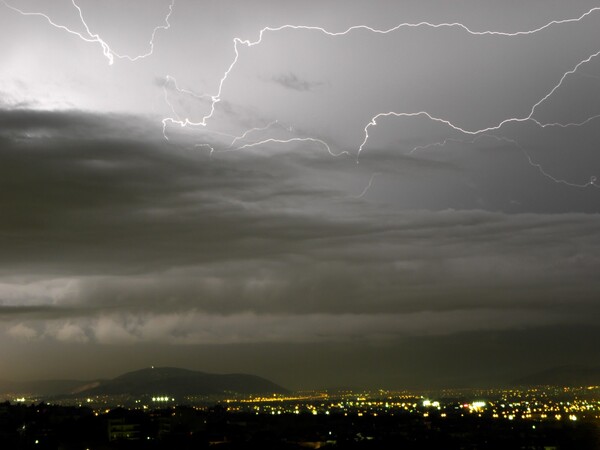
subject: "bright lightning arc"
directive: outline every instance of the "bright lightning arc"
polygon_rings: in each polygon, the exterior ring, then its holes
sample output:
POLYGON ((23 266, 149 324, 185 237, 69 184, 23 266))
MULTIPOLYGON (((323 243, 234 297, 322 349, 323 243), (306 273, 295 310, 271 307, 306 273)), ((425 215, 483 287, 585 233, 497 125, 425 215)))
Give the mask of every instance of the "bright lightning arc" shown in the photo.
POLYGON ((88 43, 98 43, 102 48, 103 54, 108 60, 109 65, 113 64, 115 58, 128 60, 132 62, 149 57, 154 53, 154 42, 156 35, 159 30, 168 30, 171 25, 169 21, 171 15, 175 4, 175 0, 171 0, 169 7, 169 11, 164 20, 165 24, 155 27, 152 33, 149 43, 149 49, 146 53, 135 56, 120 54, 113 50, 108 43, 103 40, 99 35, 92 32, 83 16, 83 12, 75 0, 71 0, 73 7, 77 10, 79 18, 86 32, 85 34, 71 29, 67 26, 55 23, 48 15, 40 12, 26 12, 10 4, 5 0, 0 0, 8 8, 24 16, 35 16, 42 17, 51 25, 68 33, 76 36, 88 43))
MULTIPOLYGON (((512 32, 490 31, 475 31, 463 24, 458 22, 434 24, 429 22, 403 23, 387 29, 378 29, 363 25, 352 26, 343 31, 333 32, 321 27, 298 25, 284 25, 277 27, 265 27, 260 30, 258 39, 254 41, 234 38, 234 59, 222 77, 216 94, 211 97, 210 112, 197 122, 192 121, 188 118, 183 119, 170 117, 163 119, 163 129, 170 123, 183 127, 190 126, 201 126, 206 127, 208 120, 212 118, 215 112, 216 105, 221 99, 225 83, 240 58, 239 45, 244 45, 249 48, 258 45, 262 42, 265 33, 282 31, 287 29, 311 31, 317 31, 332 37, 340 37, 358 30, 365 30, 378 34, 387 34, 392 33, 402 28, 428 27, 433 28, 459 28, 474 36, 492 36, 513 37, 531 35, 537 33, 555 25, 579 22, 595 12, 600 11, 600 7, 595 7, 576 18, 558 20, 554 20, 532 30, 512 32)), ((470 130, 462 128, 445 119, 433 116, 426 111, 412 112, 396 112, 392 111, 376 114, 364 128, 364 139, 357 151, 357 162, 369 139, 369 128, 377 125, 377 119, 384 117, 414 117, 425 116, 431 121, 441 123, 461 133, 475 136, 499 130, 506 124, 517 122, 526 122, 530 121, 543 128, 556 126, 563 127, 582 126, 600 117, 599 113, 579 123, 542 123, 533 117, 538 107, 547 100, 560 88, 567 77, 577 72, 579 68, 600 55, 600 50, 577 63, 572 69, 564 73, 558 82, 550 91, 531 107, 528 115, 523 117, 510 117, 495 125, 476 130, 470 130)), ((345 151, 334 153, 328 144, 319 139, 311 138, 305 138, 279 139, 270 138, 263 140, 236 148, 240 150, 270 143, 277 143, 284 144, 297 141, 314 142, 324 146, 331 155, 338 156, 349 153, 345 151)), ((600 186, 595 183, 596 177, 591 177, 590 182, 583 184, 572 183, 555 178, 546 172, 538 163, 534 163, 528 153, 516 141, 505 138, 498 138, 515 145, 524 152, 530 164, 535 167, 546 177, 558 183, 562 183, 574 187, 600 186)), ((365 189, 359 197, 364 196, 373 183, 373 175, 365 189)), ((175 87, 181 93, 188 92, 175 87)), ((203 98, 209 97, 205 94, 203 98)))
MULTIPOLYGON (((242 39, 237 37, 233 39, 234 58, 219 81, 217 92, 213 95, 199 94, 180 88, 173 77, 167 75, 164 87, 165 101, 173 113, 173 117, 165 117, 162 121, 164 137, 168 139, 166 129, 169 124, 185 127, 206 127, 208 122, 214 115, 216 106, 221 100, 226 81, 238 62, 240 54, 239 46, 252 47, 261 44, 265 33, 274 33, 285 30, 317 31, 331 37, 341 37, 358 30, 363 30, 378 34, 389 34, 404 28, 458 28, 473 36, 493 36, 512 37, 532 35, 555 25, 579 22, 594 13, 600 11, 600 7, 594 7, 578 17, 551 21, 540 27, 528 31, 507 32, 488 30, 476 31, 459 22, 441 23, 420 22, 416 23, 402 23, 387 29, 379 29, 364 25, 356 25, 341 31, 333 32, 321 27, 288 24, 277 27, 265 27, 260 30, 256 40, 242 39), (209 112, 198 121, 179 117, 169 100, 166 87, 169 82, 179 93, 210 101, 209 112)), ((542 174, 556 182, 576 187, 599 186, 594 176, 587 184, 574 184, 556 178, 550 175, 538 164, 532 161, 527 152, 513 140, 485 134, 499 129, 509 123, 530 121, 541 127, 561 127, 582 126, 600 117, 600 113, 578 123, 541 123, 533 117, 538 107, 547 100, 560 88, 567 77, 577 72, 579 68, 600 55, 600 50, 588 56, 562 75, 559 81, 550 91, 531 107, 528 115, 521 117, 510 117, 495 125, 476 130, 462 128, 443 118, 433 116, 426 111, 410 112, 382 112, 374 116, 364 128, 364 139, 357 150, 357 162, 369 139, 369 129, 377 125, 377 120, 386 117, 425 117, 434 122, 441 123, 462 134, 476 136, 472 143, 480 137, 486 136, 512 143, 521 149, 526 155, 530 164, 539 169, 542 174)), ((51 25, 78 37, 86 42, 97 43, 101 46, 104 55, 112 66, 115 58, 133 62, 151 56, 154 50, 154 41, 159 30, 168 30, 171 25, 169 21, 175 5, 175 0, 171 0, 163 25, 155 26, 149 42, 149 49, 146 53, 135 56, 117 53, 99 35, 92 32, 86 22, 81 9, 75 0, 71 1, 85 30, 85 34, 56 23, 48 15, 38 12, 27 12, 14 7, 5 0, 0 0, 8 8, 24 16, 41 16, 51 25)), ((349 153, 345 151, 335 153, 327 143, 320 139, 308 137, 297 137, 286 139, 268 138, 260 141, 247 143, 234 148, 236 142, 245 140, 250 133, 268 130, 279 122, 275 121, 264 127, 251 129, 239 136, 232 136, 225 133, 213 132, 234 138, 227 149, 241 150, 269 143, 313 142, 322 145, 333 157, 349 153)), ((449 140, 413 149, 445 145, 449 140)), ((374 174, 364 191, 359 197, 364 196, 373 182, 374 174)), ((208 144, 196 144, 210 148, 211 154, 215 150, 208 144)))

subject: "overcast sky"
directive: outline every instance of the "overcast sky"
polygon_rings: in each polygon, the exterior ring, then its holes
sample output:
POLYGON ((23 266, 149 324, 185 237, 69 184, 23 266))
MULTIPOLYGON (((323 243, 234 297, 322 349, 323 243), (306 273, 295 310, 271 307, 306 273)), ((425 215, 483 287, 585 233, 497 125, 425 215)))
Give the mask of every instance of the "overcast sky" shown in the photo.
POLYGON ((0 380, 107 377, 148 366, 175 366, 214 372, 246 372, 265 376, 289 388, 333 386, 410 387, 494 384, 561 364, 593 364, 600 356, 600 277, 600 125, 600 11, 593 1, 337 1, 299 1, 83 0, 5 0, 0 11, 0 380))

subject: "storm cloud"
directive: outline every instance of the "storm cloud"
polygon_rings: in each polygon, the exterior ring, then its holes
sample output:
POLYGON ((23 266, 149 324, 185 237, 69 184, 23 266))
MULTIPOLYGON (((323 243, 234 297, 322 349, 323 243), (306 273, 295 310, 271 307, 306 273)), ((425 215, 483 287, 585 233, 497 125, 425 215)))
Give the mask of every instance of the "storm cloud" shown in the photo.
MULTIPOLYGON (((353 314, 356 321, 383 314, 398 315, 399 322, 416 314, 489 314, 491 310, 513 315, 518 325, 525 309, 556 320, 576 303, 588 309, 579 319, 588 321, 595 304, 599 247, 598 215, 577 213, 545 214, 492 212, 481 210, 389 210, 368 204, 340 189, 320 188, 305 178, 315 164, 312 158, 291 152, 276 159, 237 154, 230 158, 211 158, 149 138, 143 141, 127 130, 117 131, 124 118, 68 113, 47 114, 47 120, 32 112, 33 119, 18 120, 27 114, 21 111, 13 121, 5 120, 4 141, 0 171, 4 185, 2 234, 3 316, 26 315, 30 319, 57 315, 89 317, 119 314, 169 315, 171 321, 184 320, 187 312, 210 315, 258 315, 256 329, 264 329, 259 317, 353 314), (71 126, 67 140, 58 131, 71 126)), ((344 162, 328 171, 346 170, 344 162)), ((572 322, 573 313, 563 317, 572 322)), ((139 124, 152 130, 151 123, 139 124)))

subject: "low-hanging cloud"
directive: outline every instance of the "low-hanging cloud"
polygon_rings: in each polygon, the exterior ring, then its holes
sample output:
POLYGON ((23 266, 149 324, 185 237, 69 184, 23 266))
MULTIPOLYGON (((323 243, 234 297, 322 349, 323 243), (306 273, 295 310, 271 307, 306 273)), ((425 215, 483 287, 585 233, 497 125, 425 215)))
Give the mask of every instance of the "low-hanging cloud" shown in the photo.
MULTIPOLYGON (((599 261, 598 215, 583 213, 511 213, 478 209, 394 210, 357 198, 321 177, 325 172, 335 177, 347 171, 346 161, 323 157, 322 167, 315 155, 292 151, 271 159, 259 154, 234 153, 212 158, 171 143, 142 138, 151 125, 140 119, 131 131, 115 116, 19 111, 16 117, 5 111, 0 173, 5 188, 0 193, 3 209, 0 236, 1 247, 0 315, 10 335, 20 339, 44 338, 85 343, 136 342, 164 339, 176 343, 302 340, 302 324, 314 324, 316 336, 337 340, 376 333, 377 329, 418 333, 422 326, 410 328, 414 318, 430 315, 446 333, 470 330, 474 326, 495 329, 494 317, 506 327, 585 321, 598 315, 596 294, 600 286, 596 274, 599 261), (346 325, 327 329, 325 324, 338 315, 346 325), (212 330, 207 336, 193 330, 194 322, 212 330), (565 314, 576 306, 586 313, 579 316, 565 314), (42 328, 40 320, 49 320, 56 325, 42 328), (176 329, 189 330, 177 336, 176 329)), ((438 176, 463 176, 454 164, 421 161, 411 156, 403 161, 438 176)), ((373 167, 384 168, 387 155, 372 157, 373 167)), ((411 177, 409 171, 389 174, 411 177)))

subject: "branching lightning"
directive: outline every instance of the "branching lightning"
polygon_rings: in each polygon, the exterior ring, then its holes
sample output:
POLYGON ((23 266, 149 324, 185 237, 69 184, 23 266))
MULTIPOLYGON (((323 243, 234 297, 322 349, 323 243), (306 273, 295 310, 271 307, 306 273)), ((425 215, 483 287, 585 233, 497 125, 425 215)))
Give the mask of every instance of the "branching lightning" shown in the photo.
MULTIPOLYGON (((550 126, 559 126, 566 127, 578 124, 570 123, 571 124, 548 123, 544 124, 533 118, 534 113, 538 107, 555 93, 562 85, 564 81, 568 76, 573 74, 583 65, 589 62, 600 54, 600 50, 581 61, 570 70, 564 73, 557 84, 544 96, 532 106, 528 115, 523 117, 513 117, 506 119, 495 125, 477 130, 468 130, 460 127, 445 119, 433 116, 429 113, 425 111, 410 113, 402 113, 394 112, 380 113, 373 117, 369 123, 364 127, 365 137, 358 150, 357 159, 369 139, 369 128, 377 125, 377 119, 384 117, 411 117, 426 116, 430 121, 441 123, 461 133, 469 135, 477 135, 498 130, 508 123, 523 122, 531 121, 543 128, 550 126)), ((580 125, 587 123, 599 115, 595 115, 585 120, 580 125)))
POLYGON ((282 139, 277 139, 271 138, 256 142, 242 145, 242 146, 235 148, 235 150, 241 150, 259 146, 270 143, 274 143, 285 144, 296 142, 308 142, 315 143, 320 145, 327 150, 330 155, 335 156, 339 156, 343 154, 348 154, 348 151, 342 151, 338 153, 333 152, 329 145, 324 141, 320 139, 307 137, 294 137, 296 138, 282 139))
MULTIPOLYGON (((528 151, 515 140, 505 137, 483 133, 477 135, 475 138, 468 141, 454 138, 447 138, 443 141, 425 145, 417 146, 408 152, 409 155, 421 150, 425 150, 436 147, 441 148, 445 147, 448 143, 452 142, 466 144, 473 144, 482 138, 488 138, 503 142, 509 143, 521 151, 531 166, 535 168, 545 177, 556 183, 578 188, 586 188, 592 186, 600 189, 600 185, 596 183, 597 177, 592 175, 587 183, 575 183, 562 179, 557 178, 546 171, 541 164, 534 162, 528 151)), ((600 118, 600 113, 586 119, 580 122, 560 123, 543 123, 531 118, 531 122, 541 128, 556 127, 562 128, 581 127, 586 125, 595 120, 600 118)))
POLYGON ((232 148, 238 141, 241 141, 246 140, 247 136, 252 133, 256 132, 265 131, 276 125, 280 124, 278 120, 275 120, 263 127, 258 127, 252 128, 246 131, 241 135, 234 138, 234 139, 228 147, 228 149, 232 148))
POLYGON ((505 137, 488 134, 481 134, 470 140, 464 140, 452 138, 448 138, 443 141, 413 148, 408 154, 412 154, 416 151, 421 150, 425 150, 436 147, 441 149, 450 143, 466 144, 471 145, 482 139, 487 138, 512 145, 523 153, 529 164, 530 165, 535 168, 545 177, 551 180, 555 183, 577 188, 584 188, 591 187, 600 188, 600 184, 597 184, 597 176, 591 176, 589 181, 585 183, 575 183, 555 177, 546 171, 541 164, 535 162, 527 150, 515 140, 505 137))
MULTIPOLYGON (((555 25, 578 22, 597 11, 600 11, 600 7, 594 7, 578 17, 569 19, 555 20, 532 30, 512 32, 490 31, 476 31, 459 22, 434 24, 429 22, 407 23, 402 23, 387 29, 379 29, 364 25, 357 25, 338 32, 333 32, 321 27, 300 25, 292 25, 288 24, 277 27, 265 27, 260 30, 258 39, 253 41, 236 37, 233 40, 234 46, 234 57, 231 63, 220 80, 216 94, 211 96, 211 106, 208 114, 196 123, 188 118, 181 121, 173 121, 182 126, 206 126, 207 122, 214 114, 216 105, 221 99, 225 82, 236 65, 240 57, 239 46, 243 45, 249 48, 261 44, 266 32, 277 32, 286 30, 316 31, 331 37, 342 37, 355 31, 362 30, 378 34, 389 34, 404 28, 418 28, 422 27, 437 28, 459 28, 474 36, 494 36, 513 37, 531 35, 537 33, 555 25)), ((425 112, 418 112, 410 115, 427 115, 430 119, 450 123, 441 119, 437 119, 425 112)), ((545 100, 545 98, 532 107, 534 108, 545 100)), ((551 96, 555 89, 545 97, 551 96)), ((586 62, 582 61, 578 66, 586 62)), ((383 113, 389 115, 394 113, 383 113)))
MULTIPOLYGON (((594 7, 575 18, 553 20, 539 27, 524 31, 508 32, 488 30, 478 31, 458 22, 434 23, 424 21, 416 23, 401 23, 393 27, 385 29, 374 28, 366 25, 355 25, 340 31, 330 31, 325 28, 314 26, 285 24, 277 27, 265 27, 258 31, 258 38, 254 40, 235 37, 233 41, 233 58, 220 79, 215 94, 199 94, 179 87, 174 77, 167 75, 163 86, 165 102, 173 114, 162 119, 163 135, 167 139, 167 126, 178 125, 182 127, 206 127, 210 119, 214 116, 217 104, 221 101, 226 82, 240 59, 240 46, 250 48, 261 44, 266 34, 290 30, 318 32, 330 37, 342 37, 359 30, 383 35, 393 33, 403 28, 457 28, 473 36, 496 36, 508 38, 533 35, 556 25, 577 23, 589 16, 600 11, 600 7, 594 7), (208 112, 197 121, 179 115, 169 99, 167 87, 185 95, 208 102, 208 112)), ((460 141, 473 143, 485 136, 512 144, 523 151, 531 165, 535 167, 545 176, 555 182, 575 187, 600 187, 593 176, 589 183, 581 184, 571 183, 548 174, 538 163, 534 162, 527 152, 514 140, 489 134, 510 123, 532 122, 541 128, 583 126, 600 117, 600 113, 577 123, 543 123, 534 118, 537 108, 555 94, 569 76, 575 74, 581 67, 600 55, 600 50, 585 58, 563 74, 555 85, 540 99, 532 106, 526 115, 509 117, 496 124, 479 129, 469 129, 461 127, 442 117, 437 117, 426 111, 408 112, 387 111, 376 114, 364 127, 364 138, 358 147, 356 154, 357 163, 369 140, 369 130, 377 125, 379 119, 390 117, 400 118, 423 117, 433 122, 444 125, 456 132, 475 137, 470 141, 460 141)), ((144 54, 133 56, 117 53, 98 35, 91 31, 80 8, 75 0, 71 0, 73 6, 77 11, 86 33, 79 32, 63 25, 58 24, 45 14, 38 12, 25 12, 11 5, 5 0, 0 0, 7 7, 25 16, 41 16, 51 25, 76 36, 86 42, 99 44, 109 64, 113 64, 115 58, 135 61, 152 55, 156 36, 159 30, 166 30, 170 28, 169 20, 176 1, 172 0, 163 24, 154 28, 149 43, 149 50, 144 54)), ((312 137, 293 137, 286 139, 269 138, 237 145, 241 142, 247 141, 252 133, 269 130, 280 123, 276 120, 262 127, 251 128, 239 136, 213 131, 213 133, 232 138, 231 142, 224 150, 242 150, 271 143, 286 144, 296 142, 310 142, 323 146, 333 157, 349 153, 346 151, 334 152, 325 141, 312 137)), ((443 146, 455 139, 448 139, 443 142, 421 147, 414 147, 413 151, 434 146, 443 146)), ((371 186, 376 174, 373 174, 367 187, 358 197, 363 197, 371 186)), ((209 147, 212 154, 215 150, 210 144, 197 144, 196 147, 209 147)))
POLYGON ((149 44, 149 49, 146 53, 134 56, 119 53, 112 49, 110 45, 97 34, 91 31, 84 17, 83 12, 75 0, 71 0, 72 5, 77 11, 80 20, 85 30, 85 34, 74 30, 64 25, 59 24, 55 22, 46 14, 39 12, 30 12, 24 11, 10 4, 5 0, 0 0, 8 8, 24 16, 36 16, 44 18, 48 23, 54 27, 73 35, 88 43, 97 43, 102 47, 103 55, 107 58, 109 65, 113 64, 115 58, 128 60, 132 62, 149 57, 153 54, 156 35, 159 30, 168 30, 171 25, 169 21, 171 15, 175 4, 175 0, 171 0, 169 7, 169 11, 164 20, 164 25, 156 26, 153 30, 149 44))
MULTIPOLYGON (((600 11, 600 7, 595 7, 576 18, 558 20, 554 20, 532 30, 512 32, 492 31, 487 30, 481 31, 473 30, 465 25, 457 22, 436 24, 428 22, 410 23, 403 23, 387 29, 378 29, 363 25, 353 26, 338 32, 333 32, 321 27, 298 25, 284 25, 277 27, 266 27, 260 30, 258 40, 245 40, 236 37, 233 41, 234 55, 233 60, 221 78, 215 95, 210 96, 211 101, 209 112, 199 121, 193 121, 188 118, 171 117, 163 119, 163 128, 167 123, 176 124, 182 126, 206 126, 208 121, 213 117, 217 103, 221 100, 225 83, 239 60, 240 52, 240 46, 252 47, 260 44, 265 34, 269 32, 277 32, 290 29, 295 30, 316 31, 332 37, 341 37, 358 30, 363 30, 378 34, 390 34, 402 28, 428 27, 433 28, 459 28, 474 36, 493 36, 512 37, 532 35, 555 25, 579 22, 594 13, 600 11)), ((369 139, 369 129, 377 125, 377 120, 386 117, 425 117, 431 121, 443 124, 456 131, 468 135, 477 136, 496 131, 510 123, 527 122, 531 121, 543 128, 557 126, 561 127, 582 126, 596 119, 599 115, 592 116, 579 123, 543 123, 534 118, 537 108, 552 96, 563 84, 566 78, 575 73, 584 65, 600 55, 598 51, 581 60, 572 68, 563 74, 551 90, 533 105, 526 116, 518 117, 510 117, 497 124, 480 129, 471 130, 458 126, 446 119, 434 116, 427 111, 409 112, 400 112, 392 111, 380 113, 374 116, 364 129, 364 139, 357 149, 357 162, 369 139)), ((320 143, 332 156, 338 156, 349 153, 345 151, 336 153, 332 151, 330 146, 322 140, 314 138, 295 138, 282 140, 270 138, 238 147, 238 150, 254 147, 268 143, 287 143, 295 141, 307 141, 320 143)), ((543 175, 554 181, 576 187, 596 186, 593 181, 585 184, 577 184, 558 179, 545 172, 540 165, 532 161, 530 156, 523 148, 519 146, 526 156, 531 165, 537 167, 543 175)), ((373 181, 373 176, 360 198, 368 191, 373 181)), ((250 132, 258 129, 252 129, 242 135, 246 137, 250 132)), ((238 141, 235 139, 228 148, 232 147, 238 141)), ((269 124, 261 129, 267 129, 273 124, 269 124)), ((187 91, 178 89, 182 94, 187 91)), ((511 142, 518 147, 518 142, 511 142)))

